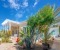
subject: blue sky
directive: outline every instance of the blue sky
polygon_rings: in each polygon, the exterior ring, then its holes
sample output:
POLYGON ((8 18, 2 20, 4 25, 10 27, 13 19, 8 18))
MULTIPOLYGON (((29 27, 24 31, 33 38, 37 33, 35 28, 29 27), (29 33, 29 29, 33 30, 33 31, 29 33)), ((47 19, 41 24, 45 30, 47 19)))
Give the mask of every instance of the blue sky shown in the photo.
POLYGON ((60 7, 60 0, 0 0, 0 29, 2 29, 1 23, 6 19, 8 19, 21 22, 22 21, 27 20, 29 16, 30 16, 38 12, 38 10, 42 8, 43 6, 48 5, 48 4, 53 6, 54 4, 56 8, 59 7, 60 7))

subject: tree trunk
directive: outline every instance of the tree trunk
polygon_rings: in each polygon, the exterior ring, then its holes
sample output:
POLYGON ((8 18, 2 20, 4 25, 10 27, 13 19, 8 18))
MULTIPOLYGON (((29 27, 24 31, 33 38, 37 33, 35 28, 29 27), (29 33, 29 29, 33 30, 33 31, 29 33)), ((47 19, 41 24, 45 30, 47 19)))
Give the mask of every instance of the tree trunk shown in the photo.
POLYGON ((44 32, 44 41, 46 44, 48 39, 47 38, 48 29, 47 28, 44 32))

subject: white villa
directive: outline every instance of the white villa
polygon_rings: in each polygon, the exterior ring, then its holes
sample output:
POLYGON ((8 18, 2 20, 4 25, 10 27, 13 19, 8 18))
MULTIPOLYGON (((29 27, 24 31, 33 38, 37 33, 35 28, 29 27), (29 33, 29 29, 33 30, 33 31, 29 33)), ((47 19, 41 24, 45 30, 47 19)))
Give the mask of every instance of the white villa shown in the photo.
POLYGON ((19 35, 19 31, 25 26, 26 26, 26 21, 21 22, 17 22, 12 20, 7 19, 2 23, 3 29, 3 30, 10 31, 12 34, 12 36, 16 35, 17 37, 19 35))
MULTIPOLYGON (((11 32, 13 36, 16 35, 18 36, 19 34, 19 32, 22 28, 23 30, 23 26, 24 28, 27 24, 27 22, 25 21, 21 22, 17 22, 12 20, 6 19, 2 24, 4 30, 11 31, 11 32)), ((54 27, 52 27, 51 26, 50 31, 54 30, 53 33, 54 38, 55 37, 59 35, 60 31, 60 22, 59 22, 55 24, 54 23, 54 27)))

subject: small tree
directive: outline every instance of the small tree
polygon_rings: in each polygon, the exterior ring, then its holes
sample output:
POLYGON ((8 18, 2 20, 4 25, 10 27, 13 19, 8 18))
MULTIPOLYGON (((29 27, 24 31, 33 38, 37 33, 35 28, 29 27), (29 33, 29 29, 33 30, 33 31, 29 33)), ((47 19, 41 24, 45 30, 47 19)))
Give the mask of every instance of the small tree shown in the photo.
POLYGON ((44 38, 45 44, 47 42, 48 38, 47 39, 49 28, 53 22, 54 20, 54 14, 53 16, 54 12, 54 11, 52 7, 50 6, 46 6, 40 10, 37 15, 40 20, 38 20, 39 29, 43 34, 44 32, 44 38))
POLYGON ((54 9, 50 6, 46 6, 44 7, 40 10, 39 11, 35 16, 30 17, 30 18, 27 23, 29 23, 27 24, 33 28, 34 31, 35 29, 36 27, 38 29, 40 33, 44 33, 44 41, 46 44, 48 37, 47 39, 49 28, 53 22, 54 20, 54 9))

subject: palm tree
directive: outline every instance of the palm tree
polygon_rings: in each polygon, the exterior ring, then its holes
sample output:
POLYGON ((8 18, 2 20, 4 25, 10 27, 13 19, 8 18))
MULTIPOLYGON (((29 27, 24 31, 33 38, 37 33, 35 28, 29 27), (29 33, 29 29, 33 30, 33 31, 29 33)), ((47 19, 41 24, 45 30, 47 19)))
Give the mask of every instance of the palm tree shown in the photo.
POLYGON ((58 18, 58 14, 60 13, 60 8, 57 8, 55 11, 54 7, 52 7, 48 5, 48 6, 43 7, 40 11, 39 9, 39 12, 35 15, 30 17, 27 22, 28 25, 32 27, 30 28, 33 28, 34 31, 37 27, 39 31, 39 32, 43 32, 44 33, 45 41, 46 43, 47 39, 47 34, 50 26, 55 23, 59 21, 57 18, 58 18))
MULTIPOLYGON (((49 29, 51 26, 53 24, 59 21, 58 19, 57 21, 58 15, 60 12, 60 8, 57 8, 56 10, 52 7, 48 5, 48 6, 43 7, 41 10, 39 10, 37 14, 29 18, 27 22, 28 25, 32 27, 30 28, 34 28, 33 29, 31 29, 35 31, 36 27, 39 31, 39 32, 44 34, 44 43, 46 44, 49 38, 47 37, 51 34, 48 33, 49 29)), ((33 34, 35 34, 34 31, 33 34)))
POLYGON ((48 5, 48 6, 43 7, 37 14, 39 20, 40 19, 39 21, 38 19, 38 23, 40 32, 43 32, 44 34, 44 38, 45 44, 47 42, 48 38, 48 32, 51 25, 60 21, 59 19, 60 19, 59 15, 60 13, 60 7, 56 9, 53 8, 55 7, 52 7, 48 5))
POLYGON ((46 6, 42 8, 37 14, 38 18, 39 18, 38 23, 40 32, 44 33, 44 42, 46 43, 48 39, 47 37, 48 35, 49 28, 53 22, 54 20, 54 14, 53 16, 54 12, 54 11, 52 7, 50 6, 46 6))

